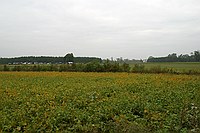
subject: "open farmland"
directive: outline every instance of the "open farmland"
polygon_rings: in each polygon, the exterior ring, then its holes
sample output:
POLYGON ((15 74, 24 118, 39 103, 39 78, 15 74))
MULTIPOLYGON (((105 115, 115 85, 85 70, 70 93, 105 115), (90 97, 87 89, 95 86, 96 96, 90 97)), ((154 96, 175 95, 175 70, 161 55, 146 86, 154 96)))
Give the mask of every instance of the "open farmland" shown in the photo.
POLYGON ((199 132, 200 125, 200 114, 199 110, 200 106, 200 76, 190 75, 155 74, 112 73, 89 73, 51 72, 0 72, 0 132, 85 132, 170 132, 199 132))
POLYGON ((160 66, 162 68, 171 68, 181 72, 186 72, 191 70, 200 71, 200 63, 198 62, 152 62, 154 63, 147 62, 149 63, 144 63, 144 64, 146 68, 151 68, 156 66, 160 66))

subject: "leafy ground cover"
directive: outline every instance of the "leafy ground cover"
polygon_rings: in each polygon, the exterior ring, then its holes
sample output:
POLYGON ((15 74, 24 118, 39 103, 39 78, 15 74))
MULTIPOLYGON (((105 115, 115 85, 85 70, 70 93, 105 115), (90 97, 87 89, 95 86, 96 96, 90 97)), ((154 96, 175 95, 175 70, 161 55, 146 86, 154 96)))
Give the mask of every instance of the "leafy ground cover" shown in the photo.
POLYGON ((200 77, 193 75, 152 74, 117 73, 96 73, 44 72, 0 72, 0 132, 121 132, 184 132, 200 132, 200 77))

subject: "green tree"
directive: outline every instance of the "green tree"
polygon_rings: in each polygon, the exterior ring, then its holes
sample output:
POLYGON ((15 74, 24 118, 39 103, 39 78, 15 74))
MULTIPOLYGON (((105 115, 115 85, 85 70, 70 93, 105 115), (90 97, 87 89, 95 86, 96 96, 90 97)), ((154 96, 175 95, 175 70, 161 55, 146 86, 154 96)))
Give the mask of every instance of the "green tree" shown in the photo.
POLYGON ((122 66, 123 72, 130 72, 130 68, 129 64, 125 63, 124 62, 122 66))
POLYGON ((9 67, 6 65, 4 65, 3 70, 4 71, 9 71, 9 67))
POLYGON ((118 62, 113 62, 115 63, 111 63, 109 71, 112 72, 120 72, 121 71, 120 66, 118 62))
POLYGON ((194 51, 194 56, 196 61, 199 62, 200 62, 200 51, 194 51))
POLYGON ((132 70, 132 72, 138 72, 142 73, 145 72, 145 66, 142 64, 135 64, 132 70))
POLYGON ((105 72, 110 72, 110 70, 112 66, 109 60, 107 59, 103 64, 103 68, 105 72))
POLYGON ((87 63, 85 66, 84 71, 89 72, 102 72, 103 70, 103 68, 99 62, 89 62, 91 63, 87 63))
POLYGON ((171 54, 169 54, 168 57, 169 62, 176 62, 177 60, 177 54, 175 53, 171 54))
POLYGON ((64 56, 64 61, 65 63, 74 62, 74 57, 73 53, 69 53, 64 56))

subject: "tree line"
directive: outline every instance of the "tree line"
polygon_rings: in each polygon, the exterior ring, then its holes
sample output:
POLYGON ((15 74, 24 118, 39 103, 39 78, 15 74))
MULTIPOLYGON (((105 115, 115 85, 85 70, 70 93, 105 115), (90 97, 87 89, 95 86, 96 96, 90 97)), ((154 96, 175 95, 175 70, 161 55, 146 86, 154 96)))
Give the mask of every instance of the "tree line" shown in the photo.
POLYGON ((7 58, 0 58, 0 64, 64 64, 69 62, 78 63, 88 63, 94 61, 98 62, 102 62, 102 59, 101 58, 93 57, 74 57, 72 53, 70 53, 63 57, 56 57, 40 56, 39 57, 33 56, 23 57, 7 58))
MULTIPOLYGON (((109 59, 103 59, 96 57, 74 57, 73 53, 68 53, 63 57, 59 57, 41 56, 37 56, 39 57, 33 56, 22 57, 8 58, 0 58, 0 64, 15 64, 13 65, 22 64, 60 64, 77 63, 83 63, 85 64, 91 62, 98 62, 100 63, 109 59)), ((130 59, 123 59, 122 57, 118 58, 117 57, 115 61, 113 58, 113 57, 108 61, 113 62, 119 62, 117 63, 123 64, 124 62, 128 64, 139 63, 143 62, 142 60, 130 59)))
POLYGON ((0 71, 14 71, 18 72, 23 71, 29 72, 27 71, 36 72, 54 71, 59 72, 119 72, 138 73, 161 73, 180 74, 186 74, 199 75, 200 73, 200 71, 196 70, 194 70, 182 71, 182 72, 172 68, 161 68, 161 66, 156 66, 149 68, 145 68, 145 65, 141 63, 142 64, 134 64, 134 66, 130 67, 130 65, 124 62, 125 63, 121 64, 116 61, 115 62, 108 60, 106 60, 101 63, 97 62, 90 62, 85 64, 81 63, 65 64, 48 64, 44 65, 39 64, 29 65, 0 65, 0 71))
POLYGON ((163 57, 156 57, 150 56, 147 61, 148 62, 200 62, 200 51, 196 51, 192 52, 189 56, 189 54, 184 54, 178 55, 175 53, 167 55, 169 56, 163 57))
POLYGON ((121 64, 117 62, 112 62, 108 60, 107 60, 102 63, 101 63, 97 61, 90 62, 85 64, 83 63, 64 64, 50 64, 42 65, 38 64, 30 65, 1 65, 0 67, 0 71, 39 71, 37 72, 44 71, 51 71, 68 72, 130 72, 130 65, 125 63, 121 64))

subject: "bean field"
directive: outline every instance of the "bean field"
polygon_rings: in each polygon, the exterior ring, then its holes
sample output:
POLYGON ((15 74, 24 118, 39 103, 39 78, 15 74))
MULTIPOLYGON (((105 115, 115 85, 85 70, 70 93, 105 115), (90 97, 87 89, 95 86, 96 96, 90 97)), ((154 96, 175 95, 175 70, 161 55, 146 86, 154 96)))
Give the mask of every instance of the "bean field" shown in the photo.
POLYGON ((180 132, 184 133, 191 132, 200 132, 200 75, 194 75, 152 74, 118 73, 95 73, 73 72, 0 72, 0 132, 97 132, 124 132, 129 133, 158 132, 180 132))

